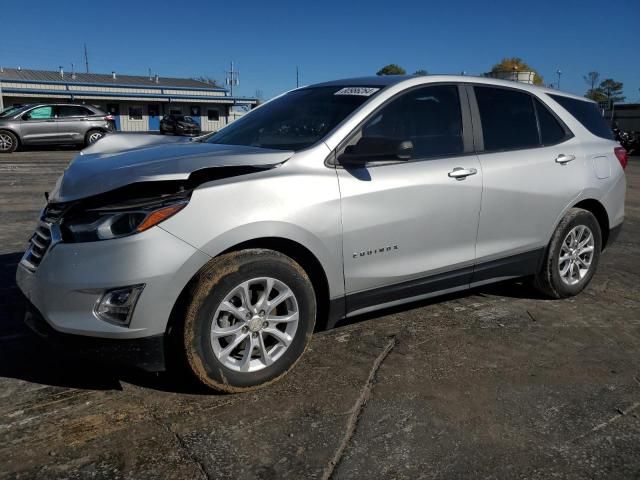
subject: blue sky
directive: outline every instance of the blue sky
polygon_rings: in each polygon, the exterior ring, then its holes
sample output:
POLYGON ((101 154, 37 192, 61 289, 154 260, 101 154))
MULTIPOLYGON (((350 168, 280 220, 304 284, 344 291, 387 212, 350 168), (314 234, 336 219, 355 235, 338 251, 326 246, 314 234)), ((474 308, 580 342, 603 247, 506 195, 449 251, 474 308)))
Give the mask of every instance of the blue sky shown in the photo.
POLYGON ((47 69, 83 67, 83 42, 88 44, 91 72, 146 74, 149 67, 161 76, 210 76, 222 81, 232 59, 240 71, 239 94, 254 95, 259 88, 267 98, 295 86, 295 65, 299 65, 302 85, 337 78, 374 74, 384 64, 397 63, 410 72, 423 68, 432 73, 483 73, 504 56, 520 56, 539 71, 548 83, 557 81, 556 69, 562 69, 561 89, 581 94, 587 89, 582 76, 591 70, 624 82, 627 101, 640 101, 640 34, 638 28, 640 0, 620 0, 612 4, 593 0, 483 1, 333 1, 256 1, 218 2, 194 0, 145 2, 110 0, 101 2, 32 0, 28 2, 3 2, 0 48, 0 66, 47 69))

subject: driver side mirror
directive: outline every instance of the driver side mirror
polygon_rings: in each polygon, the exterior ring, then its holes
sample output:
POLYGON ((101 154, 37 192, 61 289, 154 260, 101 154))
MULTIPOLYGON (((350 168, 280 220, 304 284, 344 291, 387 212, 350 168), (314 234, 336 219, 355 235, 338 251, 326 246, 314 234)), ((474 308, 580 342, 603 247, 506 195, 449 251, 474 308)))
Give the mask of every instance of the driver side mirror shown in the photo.
POLYGON ((406 161, 411 159, 413 155, 413 143, 410 141, 400 141, 396 139, 381 137, 362 137, 356 144, 348 146, 343 153, 338 158, 338 162, 343 165, 355 166, 373 162, 396 161, 406 161))

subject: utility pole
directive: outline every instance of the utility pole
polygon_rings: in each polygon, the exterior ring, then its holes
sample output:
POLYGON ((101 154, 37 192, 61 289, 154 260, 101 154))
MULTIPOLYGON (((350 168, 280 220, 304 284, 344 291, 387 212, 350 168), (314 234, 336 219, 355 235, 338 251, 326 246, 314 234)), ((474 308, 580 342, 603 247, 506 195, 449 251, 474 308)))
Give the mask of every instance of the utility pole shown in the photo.
POLYGON ((297 65, 296 67, 296 88, 300 87, 299 86, 299 69, 297 65))
POLYGON ((4 73, 4 69, 1 65, 0 68, 0 110, 1 112, 4 108, 3 100, 2 87, 2 81, 1 74, 4 73))
POLYGON ((89 66, 88 55, 87 46, 85 42, 84 47, 84 54, 86 70, 86 73, 89 73, 89 66))
POLYGON ((560 88, 560 81, 562 73, 562 72, 559 68, 556 72, 557 76, 558 76, 557 87, 558 91, 560 88))
POLYGON ((230 88, 230 96, 233 96, 233 87, 239 85, 239 71, 234 70, 234 65, 232 61, 231 64, 230 71, 227 72, 226 82, 225 82, 230 88))

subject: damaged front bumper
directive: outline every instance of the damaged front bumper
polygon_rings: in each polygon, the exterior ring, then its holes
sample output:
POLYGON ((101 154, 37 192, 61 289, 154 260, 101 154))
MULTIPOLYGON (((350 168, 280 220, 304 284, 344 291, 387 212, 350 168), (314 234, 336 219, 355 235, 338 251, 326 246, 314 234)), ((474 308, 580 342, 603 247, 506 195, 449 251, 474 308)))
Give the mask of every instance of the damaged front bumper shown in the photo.
POLYGON ((115 339, 92 337, 61 333, 54 329, 31 303, 27 301, 27 305, 24 322, 33 332, 53 347, 65 354, 83 357, 101 363, 131 366, 150 372, 157 372, 166 370, 166 362, 165 335, 163 334, 133 339, 115 339))
MULTIPOLYGON (((159 227, 154 227, 143 233, 115 240, 81 243, 57 243, 48 250, 35 270, 19 265, 16 274, 17 285, 29 301, 30 309, 27 320, 31 327, 46 338, 56 342, 58 338, 64 338, 64 343, 82 344, 84 353, 94 350, 97 357, 104 357, 108 351, 133 352, 149 347, 149 354, 158 351, 173 308, 180 294, 191 278, 209 261, 210 257, 159 227), (116 325, 103 320, 96 314, 95 307, 107 290, 134 284, 145 284, 144 289, 137 300, 129 325, 116 325), (122 347, 113 347, 121 342, 122 347)), ((143 360, 142 364, 153 365, 152 361, 143 360)))

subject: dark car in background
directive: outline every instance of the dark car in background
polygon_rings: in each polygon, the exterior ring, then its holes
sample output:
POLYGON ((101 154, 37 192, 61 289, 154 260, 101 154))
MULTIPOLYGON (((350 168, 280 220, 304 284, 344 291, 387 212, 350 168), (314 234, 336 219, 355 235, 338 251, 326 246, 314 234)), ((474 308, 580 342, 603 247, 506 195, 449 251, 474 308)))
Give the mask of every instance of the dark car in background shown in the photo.
POLYGON ((86 146, 93 143, 101 138, 106 134, 113 131, 113 117, 92 106, 86 105, 62 104, 31 104, 6 108, 0 114, 0 153, 10 153, 16 150, 20 145, 45 145, 74 144, 86 146))
POLYGON ((200 125, 191 117, 189 116, 173 114, 167 114, 162 119, 160 123, 160 133, 164 135, 165 134, 171 133, 175 135, 200 135, 201 131, 200 125))

